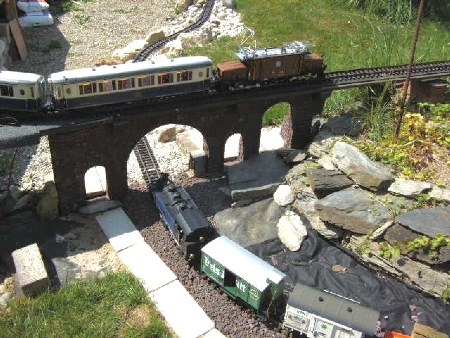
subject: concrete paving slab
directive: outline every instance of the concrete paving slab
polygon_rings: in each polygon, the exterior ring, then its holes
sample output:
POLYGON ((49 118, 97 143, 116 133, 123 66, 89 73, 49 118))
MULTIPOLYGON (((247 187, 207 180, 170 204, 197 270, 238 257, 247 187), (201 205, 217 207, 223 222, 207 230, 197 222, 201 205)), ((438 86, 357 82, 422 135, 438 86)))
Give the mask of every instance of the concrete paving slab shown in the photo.
POLYGON ((210 319, 182 285, 179 281, 175 281, 149 294, 150 298, 155 302, 157 308, 177 335, 181 338, 195 338, 200 337, 205 334, 214 329, 214 322, 210 319))
POLYGON ((152 292, 176 280, 177 278, 175 274, 171 271, 151 248, 147 243, 142 242, 125 249, 118 253, 118 257, 122 262, 130 271, 134 275, 140 280, 147 292, 152 292))
POLYGON ((126 214, 122 208, 117 208, 103 213, 96 216, 96 219, 103 231, 108 238, 110 243, 117 253, 133 245, 144 242, 144 239, 126 214))

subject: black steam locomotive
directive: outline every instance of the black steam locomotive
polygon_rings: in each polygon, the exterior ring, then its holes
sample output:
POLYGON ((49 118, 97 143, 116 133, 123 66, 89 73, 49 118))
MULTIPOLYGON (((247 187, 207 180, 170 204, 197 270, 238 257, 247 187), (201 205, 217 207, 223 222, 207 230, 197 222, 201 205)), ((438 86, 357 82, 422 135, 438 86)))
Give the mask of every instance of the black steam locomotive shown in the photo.
POLYGON ((198 265, 200 261, 201 248, 206 244, 216 237, 215 231, 205 216, 184 188, 176 186, 169 178, 168 174, 162 174, 158 180, 151 187, 151 189, 155 203, 159 211, 161 217, 167 226, 172 236, 183 252, 185 259, 194 265, 198 265))

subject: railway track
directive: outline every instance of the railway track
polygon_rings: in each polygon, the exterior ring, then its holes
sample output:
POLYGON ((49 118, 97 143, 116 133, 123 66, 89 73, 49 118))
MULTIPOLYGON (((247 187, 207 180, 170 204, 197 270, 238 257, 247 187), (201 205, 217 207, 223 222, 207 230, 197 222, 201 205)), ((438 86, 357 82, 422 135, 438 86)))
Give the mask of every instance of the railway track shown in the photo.
POLYGON ((153 151, 148 141, 146 135, 139 140, 139 141, 134 148, 133 151, 137 159, 140 168, 143 174, 146 183, 148 188, 160 177, 161 172, 157 161, 153 151))
MULTIPOLYGON (((371 82, 371 81, 404 80, 406 76, 408 65, 400 65, 396 66, 389 66, 369 68, 364 68, 345 71, 340 71, 328 73, 325 74, 324 82, 336 84, 350 84, 356 81, 360 83, 371 82)), ((441 76, 446 76, 450 75, 450 61, 437 61, 435 62, 430 62, 414 64, 411 70, 411 74, 412 78, 429 78, 441 76)))
POLYGON ((149 46, 144 49, 134 58, 133 62, 139 62, 144 61, 151 56, 169 42, 174 40, 182 33, 187 33, 192 31, 202 26, 209 18, 211 14, 212 10, 214 6, 215 0, 207 0, 203 8, 203 11, 198 20, 194 23, 189 26, 158 41, 149 46))
MULTIPOLYGON (((150 189, 152 183, 154 183, 159 177, 161 173, 160 169, 151 147, 145 135, 137 144, 133 150, 135 154, 146 183, 148 188, 150 189)), ((205 4, 202 13, 197 21, 191 25, 165 38, 154 43, 147 47, 138 54, 132 62, 139 62, 144 61, 169 42, 174 40, 182 33, 190 32, 202 26, 209 18, 214 6, 215 0, 208 0, 205 4)))

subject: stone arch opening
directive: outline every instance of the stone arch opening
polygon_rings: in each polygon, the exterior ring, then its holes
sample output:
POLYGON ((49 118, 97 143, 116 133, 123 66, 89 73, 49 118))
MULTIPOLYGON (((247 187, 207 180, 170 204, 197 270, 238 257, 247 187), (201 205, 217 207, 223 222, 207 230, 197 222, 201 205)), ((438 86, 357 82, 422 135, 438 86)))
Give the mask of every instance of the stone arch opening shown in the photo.
MULTIPOLYGON (((175 124, 167 124, 156 128, 144 135, 148 143, 152 149, 159 166, 161 172, 166 172, 173 176, 179 175, 188 171, 196 166, 198 170, 202 169, 204 171, 206 167, 200 168, 202 159, 204 163, 204 138, 201 132, 193 127, 187 125, 175 124)), ((130 154, 127 163, 127 175, 128 187, 133 189, 137 187, 146 188, 146 184, 134 150, 130 154)))
POLYGON ((233 162, 239 159, 240 157, 241 148, 242 136, 240 133, 236 133, 228 137, 228 138, 225 143, 224 154, 224 162, 227 163, 233 162))
POLYGON ((105 167, 101 166, 95 166, 88 169, 85 174, 84 177, 86 195, 86 199, 91 199, 99 197, 107 197, 107 187, 106 172, 105 167))
POLYGON ((279 102, 269 107, 264 113, 262 117, 262 125, 260 141, 259 152, 273 150, 277 149, 284 148, 284 143, 281 132, 283 123, 290 110, 290 103, 286 102, 279 102))

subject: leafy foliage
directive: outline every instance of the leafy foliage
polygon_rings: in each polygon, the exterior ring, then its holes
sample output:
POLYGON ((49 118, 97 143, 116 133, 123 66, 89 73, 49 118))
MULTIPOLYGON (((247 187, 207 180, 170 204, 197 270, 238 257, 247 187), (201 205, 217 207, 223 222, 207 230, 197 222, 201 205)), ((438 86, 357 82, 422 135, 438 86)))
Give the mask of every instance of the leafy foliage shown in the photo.
MULTIPOLYGON (((385 124, 376 123, 373 125, 367 124, 365 136, 370 139, 363 139, 356 144, 369 155, 374 160, 383 162, 392 166, 399 175, 408 178, 421 180, 424 179, 433 179, 435 173, 429 165, 437 158, 443 158, 448 160, 448 155, 450 152, 450 104, 420 104, 420 111, 417 113, 410 112, 405 114, 401 128, 399 138, 397 142, 393 142, 393 127, 388 120, 385 124)), ((373 112, 377 115, 381 114, 385 111, 388 116, 393 116, 400 110, 392 105, 388 105, 380 112, 373 112)), ((450 162, 445 163, 450 167, 450 162)))
POLYGON ((422 251, 427 254, 428 254, 430 258, 435 258, 439 253, 440 248, 446 246, 450 247, 450 238, 442 234, 437 234, 435 237, 431 238, 427 236, 423 235, 418 237, 413 240, 404 242, 403 246, 406 252, 418 251, 422 251))

